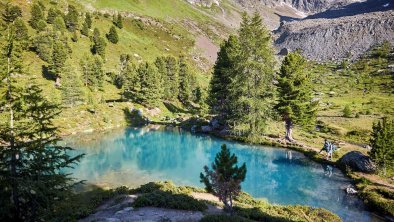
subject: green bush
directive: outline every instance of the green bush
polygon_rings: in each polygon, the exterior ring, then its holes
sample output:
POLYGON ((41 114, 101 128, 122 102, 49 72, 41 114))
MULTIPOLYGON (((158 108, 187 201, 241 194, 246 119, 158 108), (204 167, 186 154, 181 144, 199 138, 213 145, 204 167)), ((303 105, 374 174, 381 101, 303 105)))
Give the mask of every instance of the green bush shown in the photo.
POLYGON ((251 222, 251 220, 245 219, 241 217, 236 216, 224 215, 206 215, 208 216, 204 216, 200 221, 201 222, 251 222))
POLYGON ((137 198, 133 204, 133 207, 145 207, 149 206, 156 207, 173 209, 188 210, 192 210, 203 211, 207 208, 206 204, 202 202, 197 200, 192 197, 185 194, 176 194, 166 191, 157 190, 150 193, 146 193, 141 195, 137 198))
POLYGON ((378 211, 391 216, 394 216, 394 192, 392 191, 387 190, 383 189, 370 189, 372 190, 362 191, 361 196, 365 201, 368 205, 370 207, 374 210, 378 211))
POLYGON ((343 117, 347 118, 351 118, 352 116, 352 111, 349 105, 346 105, 343 110, 343 117))

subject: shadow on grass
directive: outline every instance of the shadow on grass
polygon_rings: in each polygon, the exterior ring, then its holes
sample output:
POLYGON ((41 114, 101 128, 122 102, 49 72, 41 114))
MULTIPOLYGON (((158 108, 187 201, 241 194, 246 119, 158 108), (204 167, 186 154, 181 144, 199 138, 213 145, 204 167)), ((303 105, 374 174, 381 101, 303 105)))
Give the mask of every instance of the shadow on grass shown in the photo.
POLYGON ((52 81, 56 80, 55 74, 54 73, 50 71, 48 66, 42 65, 42 75, 45 79, 50 80, 54 80, 52 81))
POLYGON ((173 104, 169 102, 163 102, 163 103, 168 110, 173 113, 189 113, 189 111, 183 109, 178 107, 173 104))
POLYGON ((123 109, 124 115, 124 119, 125 117, 126 123, 130 126, 137 126, 137 127, 146 125, 148 123, 146 119, 142 116, 139 115, 137 110, 133 111, 131 111, 127 108, 125 108, 123 109))

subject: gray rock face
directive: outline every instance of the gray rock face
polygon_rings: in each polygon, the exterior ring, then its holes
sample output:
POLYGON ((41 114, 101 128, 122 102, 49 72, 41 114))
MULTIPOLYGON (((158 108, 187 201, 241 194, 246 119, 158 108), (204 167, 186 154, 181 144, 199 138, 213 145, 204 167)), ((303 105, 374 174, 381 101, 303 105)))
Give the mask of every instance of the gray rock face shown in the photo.
POLYGON ((342 158, 338 160, 339 162, 340 163, 351 168, 352 169, 356 171, 359 171, 367 173, 371 173, 375 171, 376 170, 376 166, 372 161, 369 156, 367 156, 358 151, 351 151, 343 156, 342 158))
POLYGON ((275 42, 278 52, 285 49, 289 51, 293 51, 297 49, 301 49, 304 56, 310 59, 318 61, 324 61, 331 60, 338 61, 348 57, 350 51, 352 59, 357 58, 373 46, 382 43, 385 39, 394 44, 394 10, 382 12, 376 12, 332 19, 310 19, 286 23, 279 28, 276 33, 276 40, 275 42))

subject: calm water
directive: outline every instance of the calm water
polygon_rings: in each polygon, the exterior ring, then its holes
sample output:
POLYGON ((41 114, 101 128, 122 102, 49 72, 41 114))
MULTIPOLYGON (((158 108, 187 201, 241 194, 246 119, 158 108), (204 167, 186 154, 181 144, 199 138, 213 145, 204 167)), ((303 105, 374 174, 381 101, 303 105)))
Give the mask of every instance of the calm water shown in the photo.
POLYGON ((86 180, 90 183, 106 186, 118 186, 122 185, 137 186, 151 181, 166 180, 171 180, 178 185, 190 185, 202 187, 199 181, 199 174, 202 170, 204 165, 210 164, 224 142, 238 157, 239 163, 247 162, 247 176, 245 181, 242 185, 243 190, 259 198, 266 198, 270 203, 285 204, 300 204, 326 208, 339 215, 345 221, 373 221, 371 214, 365 210, 363 205, 359 199, 345 194, 343 189, 351 183, 339 170, 333 169, 332 174, 327 170, 327 166, 310 161, 303 154, 292 151, 292 160, 286 158, 286 149, 247 145, 223 140, 208 136, 194 135, 176 128, 168 130, 151 127, 142 129, 135 129, 129 128, 103 134, 83 134, 65 139, 66 144, 76 148, 78 152, 86 153, 85 157, 73 172, 75 177, 86 180))

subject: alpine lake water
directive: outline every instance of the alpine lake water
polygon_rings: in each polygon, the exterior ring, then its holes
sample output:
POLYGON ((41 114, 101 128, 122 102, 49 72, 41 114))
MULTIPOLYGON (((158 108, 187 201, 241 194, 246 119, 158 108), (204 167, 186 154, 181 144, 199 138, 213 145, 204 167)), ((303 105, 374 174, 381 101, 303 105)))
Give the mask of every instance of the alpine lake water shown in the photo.
POLYGON ((311 161, 301 153, 291 151, 291 159, 288 149, 250 145, 229 141, 206 135, 192 134, 181 129, 155 126, 151 126, 143 128, 133 128, 117 129, 110 132, 73 135, 64 139, 63 143, 76 149, 74 152, 87 154, 72 171, 74 177, 99 186, 108 187, 115 187, 124 185, 135 187, 153 181, 171 180, 177 185, 189 185, 199 187, 203 187, 199 180, 199 175, 205 165, 211 165, 222 144, 226 144, 230 151, 237 155, 239 164, 246 163, 247 169, 247 175, 245 180, 242 184, 242 189, 256 198, 266 198, 270 203, 283 205, 298 204, 325 208, 337 214, 345 221, 376 221, 375 217, 367 211, 362 201, 355 196, 345 194, 345 188, 352 183, 338 169, 311 161))

